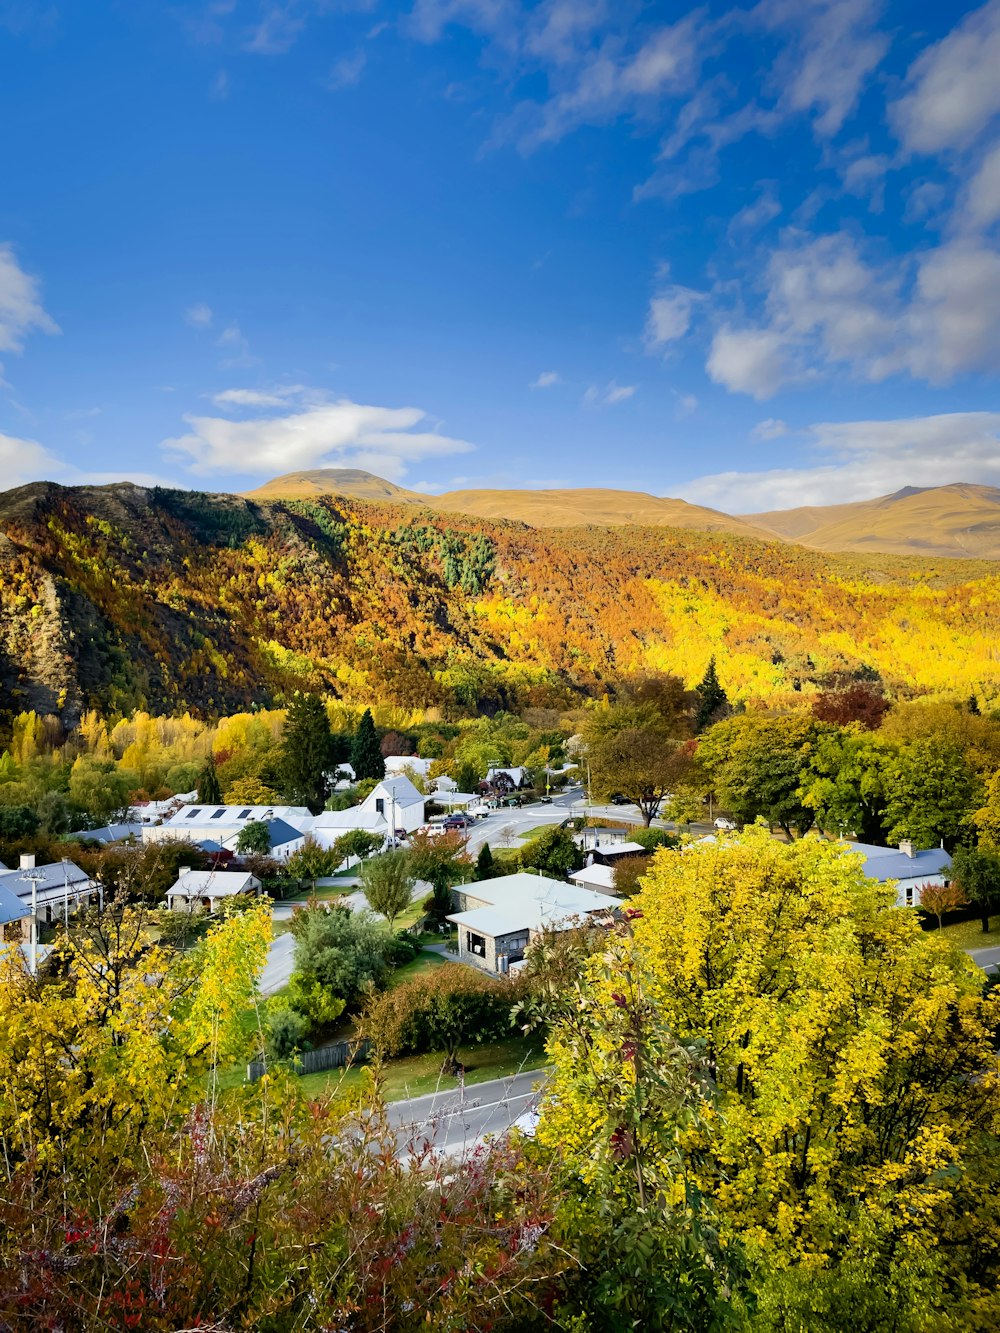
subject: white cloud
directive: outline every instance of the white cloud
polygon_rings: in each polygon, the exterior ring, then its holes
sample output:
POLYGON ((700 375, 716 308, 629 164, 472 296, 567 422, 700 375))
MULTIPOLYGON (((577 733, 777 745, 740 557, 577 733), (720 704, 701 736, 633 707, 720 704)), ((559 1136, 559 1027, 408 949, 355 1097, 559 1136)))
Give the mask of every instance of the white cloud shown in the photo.
POLYGON ((643 338, 648 351, 654 351, 684 336, 690 327, 693 305, 704 299, 701 293, 677 284, 660 285, 650 301, 643 338))
POLYGON ((294 400, 318 402, 323 401, 324 396, 320 391, 311 390, 301 384, 275 387, 265 390, 257 390, 237 388, 227 389, 211 395, 211 401, 220 408, 235 408, 246 407, 253 408, 284 407, 294 400))
POLYGON ((539 374, 535 380, 530 383, 529 388, 534 389, 543 389, 557 385, 562 382, 560 374, 555 371, 544 371, 539 374))
POLYGON ((770 397, 785 383, 796 378, 785 358, 782 339, 777 333, 761 328, 734 329, 725 325, 714 336, 706 366, 710 378, 731 391, 746 393, 759 400, 770 397))
POLYGON ((294 3, 268 5, 261 20, 248 35, 243 48, 250 53, 265 55, 279 55, 287 53, 296 42, 305 24, 305 18, 294 3))
POLYGON ((21 439, 0 433, 0 490, 7 490, 35 480, 55 478, 64 470, 64 466, 36 441, 21 439))
POLYGON ((206 328, 211 326, 213 319, 213 311, 206 303, 200 302, 187 308, 184 313, 185 322, 195 328, 206 328))
POLYGON ((592 407, 614 405, 629 399, 637 392, 638 385, 620 385, 613 379, 605 386, 590 385, 584 394, 583 401, 584 405, 592 407))
POLYGON ((759 230, 782 213, 781 206, 770 188, 765 188, 756 199, 734 215, 729 224, 729 236, 745 235, 759 230))
POLYGON ((807 434, 812 450, 822 458, 815 466, 743 472, 733 471, 701 477, 680 487, 676 493, 688 500, 733 512, 748 513, 807 505, 821 505, 869 499, 898 490, 903 485, 932 486, 961 481, 1000 485, 1000 412, 968 412, 909 419, 819 423, 808 428, 807 434))
POLYGON ((227 99, 231 90, 231 80, 227 70, 221 69, 215 75, 210 86, 209 95, 213 100, 222 101, 227 99))
POLYGON ((1000 218, 1000 142, 992 146, 981 161, 975 174, 968 184, 960 214, 960 222, 974 230, 987 229, 1000 218))
POLYGON ((38 280, 20 267, 10 243, 0 243, 0 351, 19 353, 23 348, 25 336, 34 330, 52 334, 60 333, 58 326, 46 312, 41 304, 38 280))
POLYGON ((183 458, 191 471, 199 476, 219 473, 267 475, 331 465, 350 465, 368 468, 394 480, 403 476, 409 465, 424 459, 468 452, 474 447, 466 441, 450 438, 433 429, 415 430, 428 419, 425 411, 410 407, 391 409, 341 400, 282 415, 235 421, 223 418, 189 415, 184 418, 191 429, 184 436, 162 442, 167 453, 183 458))
POLYGON ((325 81, 325 85, 329 91, 339 91, 357 85, 361 79, 367 60, 366 54, 363 50, 359 50, 352 55, 342 57, 334 63, 329 72, 325 81))
POLYGON ((764 440, 770 440, 782 437, 789 433, 789 429, 783 419, 769 418, 760 422, 753 428, 752 435, 756 438, 764 440))
POLYGON ((230 349, 231 355, 221 360, 219 364, 223 368, 235 369, 249 367, 257 364, 258 358, 252 355, 249 342, 243 334, 240 326, 237 322, 233 322, 224 328, 216 341, 216 345, 225 349, 230 349))
POLYGON ((908 91, 891 107, 891 118, 905 146, 912 151, 929 154, 967 146, 977 138, 1000 110, 1000 0, 993 0, 966 17, 950 34, 921 53, 908 71, 908 91))
POLYGON ((791 29, 792 36, 774 71, 784 105, 792 111, 814 113, 814 128, 824 138, 836 134, 854 110, 867 81, 883 59, 890 43, 886 35, 873 30, 882 6, 870 0, 762 0, 753 15, 771 29, 791 29))

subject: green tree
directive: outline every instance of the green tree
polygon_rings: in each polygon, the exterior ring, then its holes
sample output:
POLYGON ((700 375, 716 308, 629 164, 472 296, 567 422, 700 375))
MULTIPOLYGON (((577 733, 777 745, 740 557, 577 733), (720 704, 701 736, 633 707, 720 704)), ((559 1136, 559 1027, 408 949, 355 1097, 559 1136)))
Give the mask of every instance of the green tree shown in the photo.
POLYGON ((979 907, 983 932, 988 934, 990 914, 996 911, 1000 900, 1000 854, 988 847, 972 848, 959 846, 954 851, 950 875, 968 900, 979 907))
POLYGON ((196 789, 197 803, 204 805, 217 805, 222 803, 222 791, 213 755, 209 755, 197 778, 196 789))
POLYGON ((728 697, 717 676, 715 655, 710 659, 702 680, 696 688, 699 700, 695 721, 695 731, 700 734, 714 722, 719 720, 728 704, 728 697))
POLYGON ((350 761, 357 780, 371 779, 380 780, 385 776, 385 764, 378 736, 370 709, 366 709, 361 718, 352 744, 350 761))
POLYGON ((583 866, 585 858, 583 852, 574 840, 569 829, 552 826, 528 842, 522 852, 521 859, 524 866, 537 869, 541 874, 558 878, 565 878, 572 872, 578 870, 583 866))
POLYGON ((339 840, 329 848, 323 848, 315 838, 307 834, 302 847, 293 852, 286 860, 285 867, 288 875, 294 879, 315 883, 318 879, 334 875, 345 859, 345 854, 339 847, 339 840))
POLYGON ((857 726, 820 733, 802 770, 799 792, 803 805, 813 811, 817 825, 831 836, 850 836, 871 844, 882 845, 886 833, 885 817, 886 805, 885 768, 896 747, 857 726))
POLYGON ((793 828, 803 834, 813 825, 813 811, 804 802, 800 794, 802 775, 823 727, 808 716, 771 717, 747 713, 730 718, 711 727, 698 742, 697 758, 714 783, 720 803, 740 824, 751 823, 761 817, 780 827, 791 837, 793 828))
POLYGON ((291 803, 306 805, 313 814, 318 814, 323 808, 329 789, 329 772, 332 765, 333 741, 328 713, 322 701, 314 694, 297 693, 288 708, 281 746, 281 767, 285 791, 291 803))
POLYGON ((415 882, 409 852, 396 850, 367 860, 363 863, 360 876, 362 888, 371 909, 385 918, 392 930, 396 918, 410 906, 415 882))
POLYGON ((12 806, 8 807, 0 807, 0 839, 13 841, 33 836, 39 831, 40 823, 39 818, 31 808, 23 806, 12 806))
POLYGON ((102 760, 81 754, 74 762, 69 776, 69 795, 72 802, 93 818, 105 822, 120 816, 127 810, 130 793, 135 789, 135 775, 119 768, 112 760, 102 760))
POLYGON ((489 844, 485 842, 480 848, 477 856, 475 877, 477 881, 489 880, 495 876, 495 866, 493 854, 489 844))
POLYGON ((351 829, 335 840, 332 850, 339 859, 338 863, 354 858, 363 861, 377 852, 383 847, 386 838, 381 834, 361 829, 351 829))
POLYGON ((392 938, 369 913, 352 911, 348 906, 316 904, 300 910, 293 915, 292 930, 295 937, 295 971, 304 987, 316 982, 330 995, 353 1005, 370 989, 381 989, 389 978, 392 938))
POLYGON ((598 710, 591 716, 584 733, 590 765, 592 792, 599 798, 608 798, 618 792, 638 806, 647 827, 673 787, 682 781, 693 756, 683 734, 674 730, 653 702, 636 704, 626 703, 598 710))
POLYGON ((980 784, 961 749, 952 744, 930 740, 916 740, 902 747, 886 761, 885 772, 887 841, 897 843, 903 839, 912 839, 917 845, 927 847, 942 842, 951 848, 959 840, 964 826, 975 810, 982 793, 980 784))
POLYGON ((456 830, 435 836, 418 832, 410 836, 409 849, 412 870, 416 878, 430 883, 434 892, 427 908, 441 922, 452 909, 451 891, 454 886, 471 878, 474 867, 467 850, 467 840, 456 830))
POLYGON ((264 855, 269 854, 271 849, 271 839, 269 825, 264 820, 253 820, 247 822, 240 830, 237 839, 236 850, 242 857, 249 854, 264 855))

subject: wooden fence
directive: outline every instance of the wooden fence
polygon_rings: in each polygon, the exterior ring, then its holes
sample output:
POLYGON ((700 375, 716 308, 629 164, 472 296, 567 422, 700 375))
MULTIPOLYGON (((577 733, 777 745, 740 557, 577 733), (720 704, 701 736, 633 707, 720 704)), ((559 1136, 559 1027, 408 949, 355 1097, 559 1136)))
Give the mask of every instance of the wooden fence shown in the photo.
MULTIPOLYGON (((333 1068, 343 1067, 351 1063, 361 1062, 366 1058, 370 1043, 364 1040, 344 1040, 331 1045, 299 1053, 291 1064, 297 1074, 307 1074, 333 1068)), ((247 1065, 247 1082, 258 1081, 267 1071, 267 1064, 262 1061, 254 1061, 247 1065)))

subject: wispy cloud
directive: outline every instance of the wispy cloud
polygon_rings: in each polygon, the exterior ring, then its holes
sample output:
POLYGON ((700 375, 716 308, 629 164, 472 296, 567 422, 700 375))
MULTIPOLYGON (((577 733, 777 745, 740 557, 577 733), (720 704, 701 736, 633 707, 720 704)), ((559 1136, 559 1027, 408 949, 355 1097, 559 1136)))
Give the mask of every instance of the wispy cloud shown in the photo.
POLYGON ((351 55, 342 57, 333 64, 324 82, 329 91, 339 91, 357 85, 360 81, 366 65, 367 57, 364 50, 359 50, 351 55))
POLYGON ((61 331, 42 306, 38 279, 24 271, 17 260, 13 247, 8 243, 0 243, 0 351, 20 353, 23 349, 25 339, 33 330, 55 335, 61 331))
POLYGON ((233 321, 223 329, 216 341, 218 347, 228 350, 231 354, 219 361, 222 369, 233 369, 246 368, 258 364, 259 359, 252 354, 249 341, 244 335, 238 322, 233 321))
POLYGON ((196 328, 207 328, 211 326, 213 321, 213 312, 210 306, 200 301, 187 308, 184 313, 185 322, 196 328))
POLYGON ((560 374, 555 371, 542 371, 529 386, 532 389, 543 389, 555 386, 562 382, 560 374))
POLYGON ((637 392, 638 385, 620 385, 613 379, 603 387, 593 384, 588 387, 583 396, 584 405, 590 407, 611 406, 627 400, 637 392))
POLYGON ((906 419, 818 423, 803 432, 808 450, 817 461, 810 466, 749 471, 731 471, 701 477, 679 487, 677 493, 688 500, 734 512, 749 513, 807 505, 822 505, 868 499, 898 490, 901 485, 932 486, 964 481, 1000 486, 1000 412, 967 412, 906 419))
POLYGON ((429 425, 427 413, 417 407, 388 408, 338 400, 279 415, 260 416, 242 420, 192 415, 183 418, 190 428, 187 434, 162 443, 169 456, 180 457, 195 475, 226 473, 237 475, 266 475, 331 465, 351 465, 367 468, 393 479, 400 479, 411 465, 422 460, 469 452, 475 447, 466 441, 449 437, 429 425))

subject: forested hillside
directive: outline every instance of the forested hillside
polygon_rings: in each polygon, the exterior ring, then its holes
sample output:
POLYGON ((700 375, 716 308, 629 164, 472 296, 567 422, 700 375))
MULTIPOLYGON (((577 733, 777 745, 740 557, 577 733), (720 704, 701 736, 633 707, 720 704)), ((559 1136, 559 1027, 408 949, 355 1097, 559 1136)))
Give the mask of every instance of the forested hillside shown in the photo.
POLYGON ((878 672, 894 695, 955 691, 990 703, 999 691, 1000 572, 994 564, 881 556, 832 556, 734 534, 645 527, 545 529, 345 499, 270 502, 137 487, 69 488, 39 483, 0 495, 0 673, 5 714, 30 707, 72 723, 84 708, 215 714, 279 700, 293 689, 308 686, 351 701, 469 710, 566 702, 640 668, 673 671, 693 685, 713 653, 731 700, 776 700, 811 691, 835 673, 878 672))

